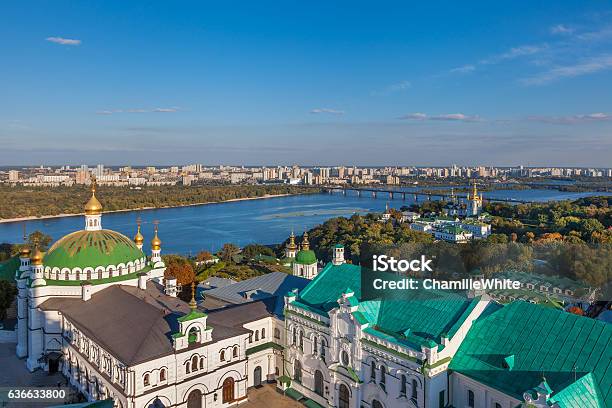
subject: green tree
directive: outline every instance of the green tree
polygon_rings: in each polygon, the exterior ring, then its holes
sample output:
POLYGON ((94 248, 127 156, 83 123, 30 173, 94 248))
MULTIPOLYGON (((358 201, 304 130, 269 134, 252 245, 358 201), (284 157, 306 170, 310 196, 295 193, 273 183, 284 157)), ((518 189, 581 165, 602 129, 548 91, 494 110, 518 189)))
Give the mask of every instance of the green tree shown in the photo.
POLYGON ((6 317, 6 311, 11 305, 14 300, 17 293, 17 289, 13 283, 5 280, 0 280, 0 320, 4 320, 6 317))
POLYGON ((231 243, 225 243, 222 248, 219 255, 220 259, 227 263, 234 262, 236 257, 240 252, 240 248, 235 245, 231 243))

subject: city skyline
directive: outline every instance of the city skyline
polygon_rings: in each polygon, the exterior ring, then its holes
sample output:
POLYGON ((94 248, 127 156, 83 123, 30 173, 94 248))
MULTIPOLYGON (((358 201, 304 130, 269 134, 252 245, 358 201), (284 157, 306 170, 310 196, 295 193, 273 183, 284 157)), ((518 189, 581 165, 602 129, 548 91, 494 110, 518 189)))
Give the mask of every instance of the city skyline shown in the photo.
POLYGON ((39 3, 37 7, 1 6, 6 20, 0 27, 5 42, 0 47, 7 62, 0 68, 4 98, 0 101, 0 162, 1 166, 74 163, 104 163, 108 165, 167 165, 171 163, 247 163, 254 166, 282 164, 383 166, 404 163, 417 166, 479 165, 554 167, 608 167, 612 153, 612 111, 607 90, 612 84, 612 8, 600 2, 545 2, 526 9, 483 3, 470 8, 448 2, 441 6, 390 4, 386 7, 355 7, 352 3, 312 4, 306 7, 268 3, 240 5, 189 3, 180 4, 106 2, 102 5, 39 3))

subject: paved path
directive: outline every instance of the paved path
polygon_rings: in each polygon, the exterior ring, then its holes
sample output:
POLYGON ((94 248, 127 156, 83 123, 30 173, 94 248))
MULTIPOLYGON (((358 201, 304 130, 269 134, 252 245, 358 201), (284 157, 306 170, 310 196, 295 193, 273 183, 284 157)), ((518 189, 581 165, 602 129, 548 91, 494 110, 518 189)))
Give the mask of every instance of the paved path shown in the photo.
POLYGON ((305 406, 288 397, 284 396, 276 391, 276 386, 273 384, 269 384, 257 389, 251 389, 248 393, 248 402, 240 405, 241 408, 303 408, 305 406))

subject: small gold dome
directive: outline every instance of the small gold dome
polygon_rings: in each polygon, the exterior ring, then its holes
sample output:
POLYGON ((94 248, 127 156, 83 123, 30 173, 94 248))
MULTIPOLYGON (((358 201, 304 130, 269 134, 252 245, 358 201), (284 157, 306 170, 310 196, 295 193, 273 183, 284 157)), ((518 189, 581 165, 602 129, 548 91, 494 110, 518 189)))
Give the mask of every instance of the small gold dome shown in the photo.
POLYGON ((161 249, 161 243, 162 243, 157 234, 157 230, 155 230, 155 235, 151 241, 151 246, 153 250, 157 250, 161 249))
POLYGON ((20 250, 20 258, 29 258, 31 251, 28 245, 27 244, 23 246, 22 247, 20 250))
POLYGON ((32 255, 31 260, 31 264, 34 265, 42 265, 43 257, 43 253, 36 247, 32 255))
POLYGON ((137 233, 134 238, 134 242, 138 245, 143 245, 144 239, 143 235, 141 233, 140 229, 140 225, 138 225, 138 228, 137 233))
POLYGON ((85 208, 85 214, 88 215, 97 215, 101 214, 102 210, 102 206, 101 204, 95 196, 96 188, 96 186, 95 179, 92 183, 91 192, 92 190, 92 195, 88 202, 86 203, 85 208))

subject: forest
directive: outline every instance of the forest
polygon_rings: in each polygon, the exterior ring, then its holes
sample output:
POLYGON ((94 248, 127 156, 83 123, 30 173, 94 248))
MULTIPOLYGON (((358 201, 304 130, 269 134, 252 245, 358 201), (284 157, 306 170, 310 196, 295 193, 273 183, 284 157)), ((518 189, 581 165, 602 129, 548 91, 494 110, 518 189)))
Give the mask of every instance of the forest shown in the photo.
MULTIPOLYGON (((105 211, 113 211, 146 208, 156 208, 189 205, 238 199, 262 197, 268 195, 317 193, 318 189, 303 189, 298 186, 282 185, 232 185, 228 186, 146 186, 134 188, 103 186, 98 186, 97 195, 102 203, 105 211)), ((91 194, 88 186, 32 187, 0 185, 0 220, 27 217, 35 217, 50 216, 62 214, 78 214, 83 212, 83 206, 91 194)))

